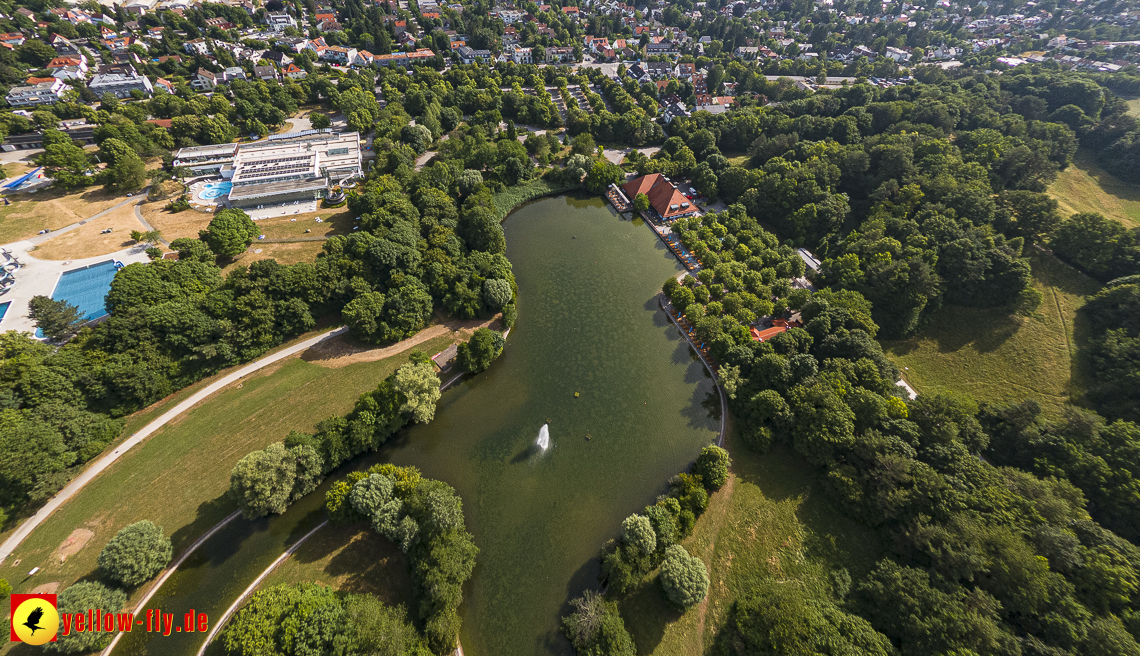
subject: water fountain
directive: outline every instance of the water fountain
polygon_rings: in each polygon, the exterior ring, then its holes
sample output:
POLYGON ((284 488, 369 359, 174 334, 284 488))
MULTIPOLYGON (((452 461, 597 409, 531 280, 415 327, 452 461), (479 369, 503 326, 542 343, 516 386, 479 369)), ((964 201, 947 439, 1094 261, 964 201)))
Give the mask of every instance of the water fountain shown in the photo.
POLYGON ((537 447, 544 452, 548 449, 550 441, 548 426, 548 424, 544 424, 540 429, 536 443, 537 447))

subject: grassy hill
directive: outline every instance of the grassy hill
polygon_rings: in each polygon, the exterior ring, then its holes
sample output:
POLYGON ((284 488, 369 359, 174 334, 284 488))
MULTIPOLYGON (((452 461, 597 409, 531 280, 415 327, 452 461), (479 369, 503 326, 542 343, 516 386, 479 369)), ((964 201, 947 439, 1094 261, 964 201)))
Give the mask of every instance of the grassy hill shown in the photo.
POLYGON ((1058 201, 1062 212, 1066 216, 1079 212, 1096 212, 1118 221, 1130 228, 1140 225, 1140 186, 1124 182, 1106 172, 1097 164, 1093 155, 1086 151, 1080 151, 1070 166, 1059 174, 1055 182, 1049 186, 1048 193, 1058 201))

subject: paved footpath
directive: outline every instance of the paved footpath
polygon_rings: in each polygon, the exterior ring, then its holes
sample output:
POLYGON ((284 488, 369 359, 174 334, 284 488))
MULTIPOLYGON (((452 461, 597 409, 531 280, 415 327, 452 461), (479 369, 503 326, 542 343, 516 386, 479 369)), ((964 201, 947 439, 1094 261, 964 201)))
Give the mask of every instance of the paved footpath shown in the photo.
POLYGON ((303 351, 325 340, 341 335, 347 331, 347 327, 342 327, 301 342, 249 364, 218 380, 192 395, 141 429, 85 470, 50 500, 34 515, 23 523, 0 547, 0 563, 4 562, 31 532, 42 523, 59 507, 129 450, 143 441, 159 429, 200 402, 227 386, 265 367, 303 351))

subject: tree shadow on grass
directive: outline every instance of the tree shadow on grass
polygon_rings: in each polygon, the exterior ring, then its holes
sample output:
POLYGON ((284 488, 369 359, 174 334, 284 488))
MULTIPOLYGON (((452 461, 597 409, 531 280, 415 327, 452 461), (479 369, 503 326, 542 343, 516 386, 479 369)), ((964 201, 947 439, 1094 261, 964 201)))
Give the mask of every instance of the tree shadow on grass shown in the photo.
POLYGON ((683 614, 667 602, 658 582, 656 574, 647 577, 631 592, 619 602, 619 608, 626 623, 627 629, 633 638, 639 655, 651 654, 662 641, 667 626, 679 620, 683 614))
POLYGON ((743 445, 739 437, 730 433, 727 446, 734 458, 733 471, 740 483, 755 484, 767 498, 777 502, 792 499, 798 500, 798 507, 795 512, 797 518, 809 532, 805 539, 805 548, 812 557, 826 563, 831 567, 846 567, 854 577, 869 570, 883 551, 883 546, 873 531, 842 512, 835 504, 822 485, 822 472, 785 445, 776 445, 767 454, 757 454, 743 445))

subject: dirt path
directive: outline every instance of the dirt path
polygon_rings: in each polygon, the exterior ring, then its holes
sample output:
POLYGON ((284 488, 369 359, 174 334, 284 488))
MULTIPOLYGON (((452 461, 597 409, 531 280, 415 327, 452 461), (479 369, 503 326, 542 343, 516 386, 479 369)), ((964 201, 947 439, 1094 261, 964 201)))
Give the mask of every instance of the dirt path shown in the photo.
POLYGON ((390 346, 382 348, 375 348, 357 343, 346 335, 340 339, 328 341, 313 348, 302 355, 302 359, 324 367, 337 368, 360 362, 373 362, 393 356, 430 340, 452 334, 457 338, 468 337, 479 327, 490 327, 499 320, 499 315, 489 320, 465 320, 448 319, 422 330, 415 335, 390 346))

